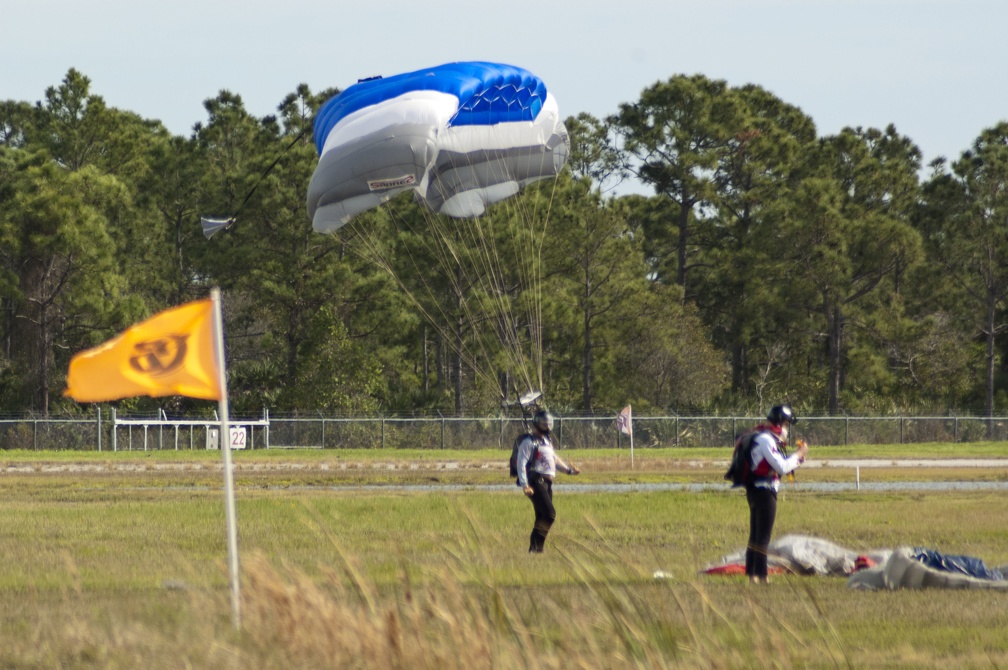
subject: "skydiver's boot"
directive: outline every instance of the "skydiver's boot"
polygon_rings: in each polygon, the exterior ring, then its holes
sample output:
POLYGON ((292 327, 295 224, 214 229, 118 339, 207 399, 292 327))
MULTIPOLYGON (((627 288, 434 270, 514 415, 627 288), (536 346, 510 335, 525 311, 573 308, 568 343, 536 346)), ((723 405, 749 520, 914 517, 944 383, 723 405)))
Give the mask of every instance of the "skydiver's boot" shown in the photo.
POLYGON ((531 533, 530 538, 529 553, 543 553, 546 537, 546 535, 542 533, 536 528, 534 528, 531 533))

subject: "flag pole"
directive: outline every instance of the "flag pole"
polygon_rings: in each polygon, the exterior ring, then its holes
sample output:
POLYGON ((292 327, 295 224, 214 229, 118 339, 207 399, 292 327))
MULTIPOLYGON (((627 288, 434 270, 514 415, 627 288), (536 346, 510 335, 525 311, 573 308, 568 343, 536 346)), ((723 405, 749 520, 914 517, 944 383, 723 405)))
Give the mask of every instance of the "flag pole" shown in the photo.
POLYGON ((220 291, 218 287, 212 287, 211 292, 213 307, 214 333, 217 369, 219 377, 220 396, 219 403, 219 415, 220 421, 219 444, 222 455, 225 493, 227 537, 228 558, 233 624, 236 630, 241 628, 240 605, 240 590, 234 486, 229 429, 228 396, 227 390, 223 335, 223 324, 220 291))
POLYGON ((630 427, 630 431, 629 435, 630 441, 631 469, 634 470, 634 443, 632 425, 632 409, 630 405, 627 406, 628 412, 628 424, 630 427))
POLYGON ((631 470, 634 466, 633 430, 632 419, 632 406, 628 404, 617 416, 617 427, 618 431, 628 435, 630 440, 631 470))

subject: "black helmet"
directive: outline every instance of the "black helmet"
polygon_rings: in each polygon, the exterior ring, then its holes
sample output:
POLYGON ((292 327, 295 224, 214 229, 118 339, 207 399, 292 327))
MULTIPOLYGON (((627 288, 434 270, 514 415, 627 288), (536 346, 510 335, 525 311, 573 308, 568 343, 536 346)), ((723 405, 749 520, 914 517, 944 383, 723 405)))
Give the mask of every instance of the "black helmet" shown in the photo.
POLYGON ((794 413, 790 405, 784 404, 782 405, 777 405, 771 408, 767 416, 767 420, 774 425, 779 425, 786 421, 793 425, 798 422, 798 418, 794 413))
POLYGON ((550 434, 553 426, 553 417, 549 412, 542 410, 536 412, 533 418, 533 425, 542 433, 546 435, 550 434))

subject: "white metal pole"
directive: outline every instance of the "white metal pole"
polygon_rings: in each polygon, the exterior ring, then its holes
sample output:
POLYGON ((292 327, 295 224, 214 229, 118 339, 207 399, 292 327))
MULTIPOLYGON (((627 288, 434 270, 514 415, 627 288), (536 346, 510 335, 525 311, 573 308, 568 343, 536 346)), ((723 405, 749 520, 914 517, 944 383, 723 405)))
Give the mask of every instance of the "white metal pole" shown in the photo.
POLYGON ((628 404, 628 422, 630 442, 631 465, 631 469, 635 468, 634 467, 634 449, 633 432, 632 411, 632 407, 628 404))
POLYGON ((241 628, 239 566, 237 540, 237 527, 229 426, 228 401, 223 335, 223 326, 220 291, 218 287, 213 287, 211 292, 214 314, 214 325, 217 367, 219 378, 220 397, 219 404, 220 426, 219 443, 222 455, 225 493, 228 558, 233 624, 236 629, 241 628))

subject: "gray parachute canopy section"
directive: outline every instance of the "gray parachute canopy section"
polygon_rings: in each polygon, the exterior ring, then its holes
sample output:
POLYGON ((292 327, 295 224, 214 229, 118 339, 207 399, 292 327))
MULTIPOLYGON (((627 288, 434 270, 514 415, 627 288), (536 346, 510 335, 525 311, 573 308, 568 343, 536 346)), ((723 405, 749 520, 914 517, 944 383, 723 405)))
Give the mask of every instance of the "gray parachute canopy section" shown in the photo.
POLYGON ((983 569, 981 573, 974 574, 946 567, 935 567, 922 559, 921 550, 908 547, 900 547, 895 549, 886 561, 877 567, 857 571, 848 578, 848 587, 856 589, 881 590, 936 588, 945 589, 983 589, 1008 590, 1008 581, 1003 580, 1001 568, 991 571, 983 569), (976 576, 982 573, 987 576, 976 576))

